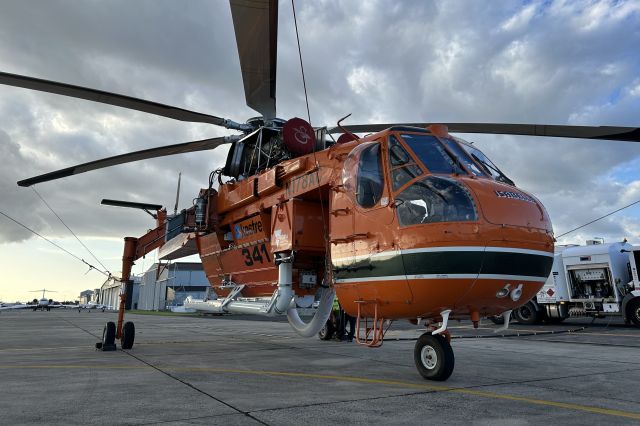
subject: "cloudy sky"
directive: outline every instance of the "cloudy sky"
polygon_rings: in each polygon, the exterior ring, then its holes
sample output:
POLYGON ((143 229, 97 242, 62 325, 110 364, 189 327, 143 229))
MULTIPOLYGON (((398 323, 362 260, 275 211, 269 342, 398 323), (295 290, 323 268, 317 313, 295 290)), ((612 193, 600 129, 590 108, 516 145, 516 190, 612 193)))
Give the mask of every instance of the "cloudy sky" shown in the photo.
MULTIPOLYGON (((334 125, 338 118, 352 112, 351 123, 436 121, 640 126, 640 1, 608 0, 570 1, 296 1, 296 5, 313 125, 334 125)), ((0 70, 120 93, 242 121, 256 114, 245 105, 230 11, 227 1, 121 1, 3 0, 0 16, 0 70)), ((232 133, 213 126, 182 123, 104 105, 0 85, 0 210, 14 217, 90 263, 100 266, 48 209, 32 189, 18 188, 16 180, 84 162, 129 151, 232 133)), ((519 186, 536 194, 548 209, 557 235, 640 198, 639 144, 633 143, 477 135, 460 135, 477 143, 519 186)), ((123 236, 139 236, 154 224, 144 212, 99 206, 102 197, 174 205, 177 174, 183 172, 181 208, 187 207, 212 170, 221 166, 227 150, 214 150, 120 166, 38 185, 39 193, 110 271, 119 271, 123 236)), ((0 215, 0 300, 29 299, 39 295, 27 291, 47 287, 59 292, 50 296, 58 300, 75 298, 81 290, 99 287, 104 277, 0 215)), ((290 2, 279 5, 278 115, 284 118, 306 115, 290 2)), ((578 243, 595 236, 611 241, 626 238, 640 245, 640 207, 636 206, 564 238, 559 243, 578 243)), ((153 263, 153 255, 138 261, 133 272, 140 272, 153 263)))

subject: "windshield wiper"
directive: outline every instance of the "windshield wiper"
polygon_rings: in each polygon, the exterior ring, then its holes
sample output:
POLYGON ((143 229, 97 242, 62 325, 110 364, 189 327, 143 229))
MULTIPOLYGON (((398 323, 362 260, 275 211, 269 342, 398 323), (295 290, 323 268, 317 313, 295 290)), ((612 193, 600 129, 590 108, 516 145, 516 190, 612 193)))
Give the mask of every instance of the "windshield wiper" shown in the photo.
POLYGON ((501 171, 491 164, 488 163, 479 158, 478 156, 472 153, 472 157, 482 166, 489 175, 493 176, 492 169, 498 176, 494 179, 496 180, 510 185, 515 186, 515 183, 510 179, 504 175, 501 171))

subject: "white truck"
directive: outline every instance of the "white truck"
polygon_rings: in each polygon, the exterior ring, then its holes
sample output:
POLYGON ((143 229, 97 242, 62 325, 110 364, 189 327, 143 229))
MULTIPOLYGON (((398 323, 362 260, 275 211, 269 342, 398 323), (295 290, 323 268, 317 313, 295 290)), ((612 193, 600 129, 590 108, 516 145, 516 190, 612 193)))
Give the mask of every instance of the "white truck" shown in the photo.
POLYGON ((595 240, 589 240, 585 246, 570 246, 557 248, 551 273, 544 286, 532 300, 514 312, 514 316, 520 323, 531 324, 544 321, 549 323, 560 322, 569 317, 588 316, 601 318, 607 316, 622 316, 626 323, 633 323, 640 328, 640 282, 638 274, 640 263, 640 246, 632 246, 626 242, 605 244, 595 240))

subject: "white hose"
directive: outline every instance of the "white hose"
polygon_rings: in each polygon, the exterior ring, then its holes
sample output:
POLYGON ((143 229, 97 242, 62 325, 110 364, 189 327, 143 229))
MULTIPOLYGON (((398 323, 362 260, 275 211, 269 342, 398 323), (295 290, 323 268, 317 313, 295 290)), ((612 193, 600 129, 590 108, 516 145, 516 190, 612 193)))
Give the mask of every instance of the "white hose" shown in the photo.
POLYGON ((287 315, 288 321, 291 326, 297 333, 303 337, 311 337, 315 335, 320 331, 327 321, 331 312, 335 295, 335 290, 332 288, 321 288, 317 291, 320 292, 320 297, 318 309, 309 323, 304 323, 301 319, 296 308, 292 308, 287 311, 287 315))
POLYGON ((276 299, 271 314, 284 314, 288 310, 294 295, 292 284, 292 265, 291 261, 282 261, 278 267, 279 269, 278 286, 276 299))

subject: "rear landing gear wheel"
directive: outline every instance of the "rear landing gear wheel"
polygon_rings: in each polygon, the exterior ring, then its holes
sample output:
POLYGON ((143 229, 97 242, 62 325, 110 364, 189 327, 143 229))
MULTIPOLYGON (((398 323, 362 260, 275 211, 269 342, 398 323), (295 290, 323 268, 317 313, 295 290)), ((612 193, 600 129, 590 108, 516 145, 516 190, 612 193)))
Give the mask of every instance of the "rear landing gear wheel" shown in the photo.
POLYGON ((418 371, 425 379, 439 381, 444 381, 448 379, 452 373, 454 368, 455 362, 454 354, 450 344, 447 339, 440 335, 433 335, 430 333, 424 333, 417 341, 414 350, 414 360, 418 371))
POLYGON ((322 340, 330 340, 333 336, 335 331, 334 328, 332 320, 331 321, 331 317, 325 324, 320 331, 319 330, 318 337, 322 340))
POLYGON ((116 326, 114 322, 107 322, 103 330, 102 343, 102 348, 104 351, 106 347, 111 347, 115 346, 115 342, 116 326))
POLYGON ((133 322, 126 322, 123 327, 122 335, 121 344, 122 349, 130 349, 133 347, 135 335, 135 328, 133 322))

